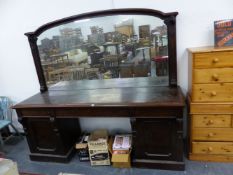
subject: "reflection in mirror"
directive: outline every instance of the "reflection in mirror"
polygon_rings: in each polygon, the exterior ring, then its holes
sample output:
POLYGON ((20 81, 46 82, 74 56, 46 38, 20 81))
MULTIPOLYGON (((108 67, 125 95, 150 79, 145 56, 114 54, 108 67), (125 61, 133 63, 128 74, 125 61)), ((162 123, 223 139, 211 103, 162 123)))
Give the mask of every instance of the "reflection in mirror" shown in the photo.
POLYGON ((37 42, 42 65, 47 85, 51 85, 61 81, 81 80, 86 79, 90 80, 97 79, 146 77, 151 76, 157 78, 161 85, 168 85, 168 51, 167 28, 163 20, 156 17, 144 15, 116 15, 79 20, 48 29, 39 36, 37 42))

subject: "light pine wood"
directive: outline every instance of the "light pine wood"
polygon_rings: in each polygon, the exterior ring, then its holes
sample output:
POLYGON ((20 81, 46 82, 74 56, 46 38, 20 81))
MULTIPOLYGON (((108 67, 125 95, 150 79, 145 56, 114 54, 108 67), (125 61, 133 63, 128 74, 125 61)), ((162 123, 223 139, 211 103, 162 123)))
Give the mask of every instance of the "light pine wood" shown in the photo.
POLYGON ((217 83, 215 84, 195 84, 193 85, 192 96, 191 98, 193 102, 229 102, 233 101, 233 83, 217 83))
POLYGON ((231 103, 198 103, 200 102, 196 103, 192 102, 190 104, 190 114, 233 114, 233 102, 231 103))
POLYGON ((189 154, 189 158, 190 160, 203 161, 219 162, 233 162, 233 155, 229 155, 223 154, 224 155, 220 154, 219 155, 215 154, 217 155, 207 154, 191 154, 193 153, 189 154))
POLYGON ((195 141, 233 141, 233 128, 196 128, 192 130, 192 140, 195 141))
POLYGON ((233 142, 192 142, 192 153, 199 154, 225 154, 232 155, 233 157, 233 142))
POLYGON ((232 116, 230 115, 192 115, 192 125, 193 129, 200 127, 231 127, 232 125, 232 116))
POLYGON ((222 52, 216 52, 204 53, 200 53, 194 54, 193 62, 194 66, 194 68, 214 68, 229 67, 233 67, 233 51, 226 51, 222 52))
POLYGON ((191 53, 201 53, 212 52, 216 52, 229 51, 233 51, 233 46, 223 47, 222 47, 206 46, 204 47, 200 47, 188 48, 188 51, 191 53))
POLYGON ((204 47, 200 48, 193 48, 189 49, 189 58, 188 62, 189 68, 189 76, 188 90, 190 95, 188 99, 190 106, 189 110, 190 114, 190 124, 189 128, 190 136, 190 150, 189 159, 194 160, 212 161, 229 162, 233 162, 233 89, 233 47, 216 48, 214 47, 204 47))
POLYGON ((214 83, 225 82, 229 82, 227 83, 233 82, 233 68, 215 68, 211 69, 194 69, 193 72, 193 83, 214 83))
POLYGON ((192 92, 192 88, 193 76, 193 72, 192 74, 193 68, 193 55, 190 51, 188 54, 189 55, 188 64, 188 92, 191 93, 192 92))

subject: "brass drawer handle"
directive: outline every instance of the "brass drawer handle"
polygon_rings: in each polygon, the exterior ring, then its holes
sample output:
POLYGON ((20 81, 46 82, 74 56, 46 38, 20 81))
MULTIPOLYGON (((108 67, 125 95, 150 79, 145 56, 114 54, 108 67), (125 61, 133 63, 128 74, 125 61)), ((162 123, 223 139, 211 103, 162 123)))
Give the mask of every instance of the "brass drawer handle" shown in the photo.
POLYGON ((211 96, 216 96, 218 94, 214 91, 212 91, 211 94, 211 96))
POLYGON ((214 63, 218 63, 219 61, 219 59, 218 58, 214 58, 212 62, 214 63))
POLYGON ((213 74, 212 76, 213 80, 218 81, 219 79, 219 78, 218 74, 213 74))

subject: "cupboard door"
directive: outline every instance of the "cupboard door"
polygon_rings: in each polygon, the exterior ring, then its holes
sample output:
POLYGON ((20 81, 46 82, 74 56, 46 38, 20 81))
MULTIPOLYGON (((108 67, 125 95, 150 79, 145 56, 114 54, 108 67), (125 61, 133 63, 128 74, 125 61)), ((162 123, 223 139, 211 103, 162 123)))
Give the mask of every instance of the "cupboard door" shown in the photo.
POLYGON ((64 152, 64 147, 61 140, 59 130, 57 126, 55 121, 50 119, 51 118, 24 118, 23 120, 24 129, 27 135, 27 138, 30 149, 32 153, 36 153, 55 154, 63 154, 64 152))
POLYGON ((134 155, 136 159, 144 159, 165 160, 176 160, 176 119, 174 118, 165 119, 163 118, 145 118, 141 119, 137 119, 133 124, 132 122, 133 134, 134 155))

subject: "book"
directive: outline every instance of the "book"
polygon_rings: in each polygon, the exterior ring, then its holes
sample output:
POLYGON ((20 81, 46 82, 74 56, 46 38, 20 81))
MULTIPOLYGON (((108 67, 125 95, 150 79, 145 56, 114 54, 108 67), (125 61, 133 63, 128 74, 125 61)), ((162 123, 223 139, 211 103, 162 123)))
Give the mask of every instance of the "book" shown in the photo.
POLYGON ((86 134, 83 134, 80 138, 78 143, 76 143, 76 146, 75 146, 77 150, 80 162, 81 161, 88 161, 89 159, 89 155, 88 146, 87 142, 89 137, 89 134, 85 133, 86 134))
POLYGON ((114 139, 113 146, 113 151, 116 150, 129 150, 131 147, 131 142, 132 138, 131 140, 131 135, 116 135, 114 139))
POLYGON ((215 45, 216 47, 229 46, 233 46, 233 19, 228 19, 230 20, 223 20, 215 21, 214 24, 214 31, 215 45))

